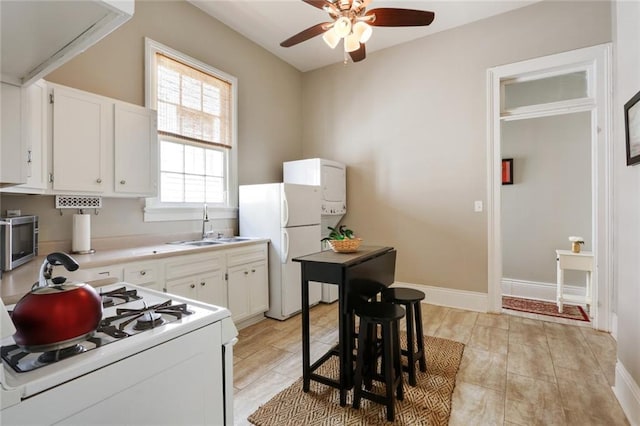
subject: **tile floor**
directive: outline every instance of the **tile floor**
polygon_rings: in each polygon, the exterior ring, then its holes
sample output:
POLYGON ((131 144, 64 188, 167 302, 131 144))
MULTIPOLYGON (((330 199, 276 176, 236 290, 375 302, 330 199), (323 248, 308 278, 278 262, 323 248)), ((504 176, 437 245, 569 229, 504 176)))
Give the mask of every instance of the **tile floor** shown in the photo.
MULTIPOLYGON (((608 334, 593 330, 587 323, 521 313, 486 314, 432 305, 422 304, 424 333, 466 343, 453 397, 450 425, 629 425, 612 391, 616 354, 615 340, 608 334)), ((283 322, 267 319, 241 330, 234 354, 234 416, 236 425, 248 425, 247 417, 261 405, 301 376, 301 331, 299 315, 283 322)), ((316 359, 337 341, 337 303, 329 305, 319 305, 311 309, 312 358, 316 359)))

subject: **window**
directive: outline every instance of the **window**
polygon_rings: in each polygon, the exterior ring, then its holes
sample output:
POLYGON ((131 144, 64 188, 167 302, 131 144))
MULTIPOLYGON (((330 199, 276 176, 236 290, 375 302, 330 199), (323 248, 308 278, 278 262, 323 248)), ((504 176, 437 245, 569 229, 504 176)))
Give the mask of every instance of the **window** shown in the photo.
POLYGON ((197 218, 201 214, 203 202, 221 212, 232 210, 237 206, 236 193, 236 159, 237 147, 235 142, 236 104, 236 79, 214 68, 151 40, 146 39, 147 81, 147 105, 157 111, 160 160, 159 165, 159 193, 157 199, 148 199, 145 211, 145 220, 169 220, 197 218))

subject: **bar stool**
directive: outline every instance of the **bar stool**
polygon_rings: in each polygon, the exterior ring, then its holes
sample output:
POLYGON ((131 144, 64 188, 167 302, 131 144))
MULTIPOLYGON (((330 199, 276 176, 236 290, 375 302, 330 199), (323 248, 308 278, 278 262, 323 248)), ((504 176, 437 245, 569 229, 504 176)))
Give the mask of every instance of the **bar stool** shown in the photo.
POLYGON ((399 337, 399 321, 405 314, 403 307, 391 303, 379 302, 363 303, 356 307, 355 313, 360 319, 360 330, 358 338, 358 344, 354 390, 353 408, 359 409, 361 398, 365 398, 377 403, 386 405, 387 413, 387 420, 394 421, 394 400, 403 400, 402 377, 402 368, 399 337), (385 383, 385 396, 379 395, 363 388, 363 381, 366 377, 367 381, 374 380, 385 383), (377 374, 375 366, 377 362, 378 343, 380 343, 382 351, 382 374, 377 374), (381 342, 377 338, 377 325, 381 326, 381 342), (371 353, 376 354, 370 359, 371 353))
POLYGON ((407 368, 403 367, 409 374, 409 385, 416 386, 417 382, 416 378, 415 363, 419 361, 420 371, 426 372, 426 364, 423 338, 423 334, 421 310, 421 301, 425 299, 425 294, 418 290, 407 288, 388 288, 382 292, 381 296, 383 301, 403 305, 406 310, 407 348, 401 350, 402 354, 406 356, 408 361, 407 368), (414 351, 414 333, 417 341, 416 349, 414 351))

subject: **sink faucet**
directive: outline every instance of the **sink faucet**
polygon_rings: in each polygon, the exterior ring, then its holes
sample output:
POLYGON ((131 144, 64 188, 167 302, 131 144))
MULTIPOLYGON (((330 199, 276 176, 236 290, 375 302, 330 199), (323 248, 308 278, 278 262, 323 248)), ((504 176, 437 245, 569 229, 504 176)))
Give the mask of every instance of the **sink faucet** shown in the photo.
POLYGON ((203 209, 203 213, 202 232, 202 239, 203 239, 207 238, 206 225, 209 221, 207 208, 207 204, 205 202, 204 204, 203 209))

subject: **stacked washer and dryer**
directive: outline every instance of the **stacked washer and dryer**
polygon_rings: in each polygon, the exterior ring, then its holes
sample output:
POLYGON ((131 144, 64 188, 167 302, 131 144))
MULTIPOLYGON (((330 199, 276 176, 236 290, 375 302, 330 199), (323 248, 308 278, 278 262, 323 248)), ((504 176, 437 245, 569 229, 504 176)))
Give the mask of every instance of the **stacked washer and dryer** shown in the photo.
MULTIPOLYGON (((327 237, 331 231, 327 227, 336 227, 346 212, 346 166, 341 163, 324 159, 315 158, 311 159, 283 162, 283 179, 285 183, 321 186, 321 238, 327 237)), ((330 284, 322 284, 322 292, 321 301, 325 303, 332 303, 338 299, 338 286, 330 284)), ((325 244, 323 250, 329 249, 325 244)))

